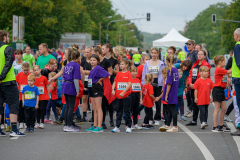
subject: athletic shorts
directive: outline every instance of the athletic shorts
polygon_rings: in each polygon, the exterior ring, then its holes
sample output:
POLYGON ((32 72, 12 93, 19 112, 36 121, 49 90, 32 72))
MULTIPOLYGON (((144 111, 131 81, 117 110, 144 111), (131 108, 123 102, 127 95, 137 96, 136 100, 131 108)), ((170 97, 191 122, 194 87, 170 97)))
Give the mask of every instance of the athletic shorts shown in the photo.
POLYGON ((19 91, 17 85, 14 84, 12 85, 1 86, 0 89, 0 114, 4 113, 3 112, 3 103, 7 103, 9 106, 10 115, 11 114, 18 114, 19 102, 19 91))
POLYGON ((225 96, 224 88, 220 87, 214 87, 212 93, 213 98, 213 102, 217 101, 217 102, 221 103, 222 101, 226 101, 225 96))
POLYGON ((89 89, 89 97, 102 97, 104 92, 103 87, 104 86, 102 86, 98 83, 92 84, 92 87, 87 88, 89 89))
MULTIPOLYGON (((88 82, 86 81, 84 81, 84 88, 88 88, 88 82)), ((83 91, 83 95, 88 95, 88 92, 84 90, 83 91)))

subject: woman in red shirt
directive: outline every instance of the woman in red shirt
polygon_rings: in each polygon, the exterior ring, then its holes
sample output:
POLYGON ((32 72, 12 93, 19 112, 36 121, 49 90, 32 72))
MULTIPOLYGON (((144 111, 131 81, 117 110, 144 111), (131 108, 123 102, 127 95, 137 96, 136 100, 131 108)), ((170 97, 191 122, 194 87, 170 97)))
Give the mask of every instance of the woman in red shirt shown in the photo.
POLYGON ((111 132, 120 132, 119 127, 120 127, 122 118, 123 110, 124 109, 126 125, 127 125, 126 133, 131 133, 131 122, 132 124, 131 115, 131 94, 132 76, 130 72, 128 71, 128 67, 131 66, 131 62, 130 61, 126 59, 122 59, 120 62, 120 67, 122 71, 118 72, 116 77, 112 86, 112 95, 116 95, 117 99, 118 105, 117 115, 116 126, 111 132))
POLYGON ((225 60, 224 56, 220 55, 219 55, 215 57, 214 58, 214 63, 216 67, 214 76, 215 80, 215 82, 214 87, 212 92, 213 98, 213 100, 215 107, 213 115, 213 121, 214 125, 212 131, 213 132, 226 132, 226 131, 230 132, 230 129, 223 125, 223 122, 226 109, 226 102, 224 89, 226 88, 228 81, 230 84, 230 79, 229 79, 227 74, 231 74, 232 73, 232 69, 228 70, 223 69, 225 66, 225 60), (219 120, 219 125, 217 125, 218 115, 221 107, 221 110, 219 120))

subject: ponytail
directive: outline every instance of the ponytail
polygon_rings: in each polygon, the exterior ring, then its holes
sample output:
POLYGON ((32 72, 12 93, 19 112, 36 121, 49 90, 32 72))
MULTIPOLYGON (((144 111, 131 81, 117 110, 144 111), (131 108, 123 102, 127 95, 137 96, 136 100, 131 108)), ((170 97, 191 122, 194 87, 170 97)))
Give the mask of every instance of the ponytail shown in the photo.
POLYGON ((111 43, 107 43, 102 46, 105 46, 107 48, 108 48, 112 58, 115 59, 116 59, 114 55, 113 48, 112 49, 112 44, 111 43))
POLYGON ((169 76, 170 75, 171 77, 171 72, 172 66, 174 63, 174 56, 172 55, 168 55, 166 58, 166 59, 170 64, 169 68, 170 70, 169 76))

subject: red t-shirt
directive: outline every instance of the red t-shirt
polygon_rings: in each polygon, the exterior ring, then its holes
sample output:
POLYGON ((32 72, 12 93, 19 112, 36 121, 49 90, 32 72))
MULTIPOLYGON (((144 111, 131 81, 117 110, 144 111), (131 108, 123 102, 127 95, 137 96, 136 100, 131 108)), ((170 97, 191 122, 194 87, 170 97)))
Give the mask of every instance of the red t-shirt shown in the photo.
POLYGON ((131 57, 130 55, 126 55, 127 59, 129 59, 130 61, 131 57))
POLYGON ((145 84, 143 87, 143 100, 142 105, 146 107, 151 108, 154 106, 153 99, 149 96, 152 94, 154 94, 153 87, 153 86, 149 84, 145 84))
POLYGON ((49 88, 51 95, 51 100, 55 100, 58 99, 57 92, 57 86, 55 82, 53 82, 52 85, 54 88, 53 90, 50 89, 50 85, 49 88))
POLYGON ((142 80, 142 74, 144 66, 145 65, 139 65, 137 68, 137 74, 136 78, 140 79, 141 82, 142 80))
POLYGON ((121 71, 119 72, 118 72, 114 81, 116 82, 115 90, 116 96, 119 99, 123 99, 127 97, 127 96, 131 94, 131 88, 132 90, 131 86, 130 89, 125 93, 123 97, 120 96, 120 92, 121 93, 124 91, 128 84, 128 82, 131 82, 132 80, 132 76, 130 72, 128 71, 124 73, 121 71))
POLYGON ((46 77, 44 76, 39 77, 41 78, 36 78, 36 82, 33 84, 38 87, 40 95, 39 97, 39 101, 44 100, 49 100, 48 89, 47 91, 47 86, 49 83, 46 77))
POLYGON ((29 74, 32 74, 30 73, 26 74, 26 75, 22 73, 24 72, 19 72, 21 73, 18 73, 16 77, 16 81, 18 85, 19 92, 20 100, 22 100, 22 93, 21 93, 23 88, 27 85, 28 85, 28 81, 27 78, 29 74))
POLYGON ((135 93, 140 92, 142 87, 141 88, 141 83, 139 79, 138 78, 134 78, 133 80, 132 78, 132 88, 131 86, 132 90, 132 93, 135 93))
POLYGON ((214 74, 215 82, 214 87, 220 87, 225 89, 227 85, 227 77, 229 77, 225 74, 227 74, 227 70, 226 70, 222 68, 218 68, 218 66, 215 70, 215 76, 214 74))
POLYGON ((211 91, 213 88, 213 82, 208 78, 204 80, 205 79, 199 78, 194 84, 194 90, 195 88, 198 92, 197 95, 198 101, 197 105, 209 105, 210 103, 210 97, 211 91))

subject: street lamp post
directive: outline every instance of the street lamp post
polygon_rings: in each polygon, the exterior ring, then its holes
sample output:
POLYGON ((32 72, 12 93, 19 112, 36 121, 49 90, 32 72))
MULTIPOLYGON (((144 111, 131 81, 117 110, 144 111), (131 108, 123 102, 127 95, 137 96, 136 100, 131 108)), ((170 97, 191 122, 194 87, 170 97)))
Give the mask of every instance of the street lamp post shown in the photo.
POLYGON ((120 46, 121 36, 121 27, 123 26, 133 24, 131 23, 126 23, 128 24, 124 24, 120 25, 119 36, 119 44, 120 46))

